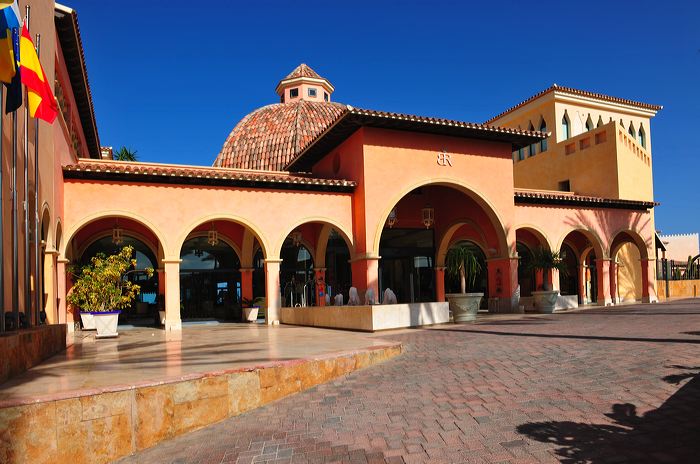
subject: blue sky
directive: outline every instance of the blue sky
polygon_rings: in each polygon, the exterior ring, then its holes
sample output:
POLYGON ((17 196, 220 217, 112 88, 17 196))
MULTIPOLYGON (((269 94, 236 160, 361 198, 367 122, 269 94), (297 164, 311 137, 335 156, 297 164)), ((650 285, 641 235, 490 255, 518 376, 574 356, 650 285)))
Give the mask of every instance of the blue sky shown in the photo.
POLYGON ((102 145, 136 148, 141 161, 211 165, 232 127, 251 110, 279 100, 274 91, 277 82, 301 62, 305 62, 335 85, 333 100, 361 107, 481 122, 554 83, 665 106, 651 125, 656 199, 663 205, 656 209, 656 227, 666 233, 700 231, 700 155, 694 145, 700 133, 700 2, 648 1, 562 2, 370 1, 335 2, 211 1, 122 1, 66 0, 78 13, 102 145))

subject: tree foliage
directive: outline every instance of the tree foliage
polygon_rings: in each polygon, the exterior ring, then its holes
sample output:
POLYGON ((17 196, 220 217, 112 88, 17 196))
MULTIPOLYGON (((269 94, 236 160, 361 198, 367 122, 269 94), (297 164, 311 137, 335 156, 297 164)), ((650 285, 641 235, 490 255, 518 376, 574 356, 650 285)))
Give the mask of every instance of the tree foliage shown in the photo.
POLYGON ((133 161, 131 162, 137 161, 137 151, 123 146, 114 153, 114 159, 120 161, 133 161))
MULTIPOLYGON (((124 309, 129 306, 135 297, 140 291, 140 286, 130 281, 125 277, 132 272, 136 272, 136 259, 132 258, 134 251, 133 246, 125 246, 118 253, 108 256, 100 252, 91 259, 89 264, 71 270, 75 280, 68 297, 69 302, 79 307, 82 311, 95 312, 105 312, 124 309)), ((145 271, 149 277, 153 275, 153 269, 148 267, 145 271)))
POLYGON ((477 276, 482 269, 481 265, 471 246, 467 244, 462 244, 453 247, 448 250, 446 257, 446 266, 448 274, 460 277, 460 285, 461 293, 466 293, 467 288, 473 288, 475 284, 477 276))

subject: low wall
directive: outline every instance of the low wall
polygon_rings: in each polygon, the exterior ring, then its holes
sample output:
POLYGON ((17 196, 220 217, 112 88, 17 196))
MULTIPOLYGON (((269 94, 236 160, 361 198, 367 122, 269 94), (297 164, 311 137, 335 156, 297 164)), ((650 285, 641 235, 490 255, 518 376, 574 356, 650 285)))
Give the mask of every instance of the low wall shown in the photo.
MULTIPOLYGON (((578 308, 578 295, 560 295, 557 297, 557 301, 555 305, 555 311, 562 310, 578 308)), ((519 305, 522 306, 525 312, 539 312, 535 306, 534 297, 520 297, 519 305)))
POLYGON ((401 353, 401 344, 395 343, 342 354, 328 355, 316 358, 281 362, 250 368, 191 375, 186 379, 167 383, 159 382, 119 388, 74 392, 48 401, 10 404, 0 401, 0 463, 49 463, 94 464, 110 462, 168 439, 226 419, 365 367, 385 361, 401 353))
POLYGON ((27 370, 57 353, 66 349, 66 324, 55 324, 53 325, 45 325, 17 331, 13 331, 0 335, 0 383, 5 382, 10 378, 27 370))
POLYGON ((428 302, 404 304, 356 306, 339 306, 282 308, 280 322, 284 324, 373 332, 375 331, 437 324, 449 322, 449 305, 445 302, 428 302))
MULTIPOLYGON (((700 280, 677 280, 675 281, 669 281, 669 298, 690 297, 700 297, 700 280)), ((657 294, 660 299, 666 299, 666 281, 662 280, 657 280, 657 294)))

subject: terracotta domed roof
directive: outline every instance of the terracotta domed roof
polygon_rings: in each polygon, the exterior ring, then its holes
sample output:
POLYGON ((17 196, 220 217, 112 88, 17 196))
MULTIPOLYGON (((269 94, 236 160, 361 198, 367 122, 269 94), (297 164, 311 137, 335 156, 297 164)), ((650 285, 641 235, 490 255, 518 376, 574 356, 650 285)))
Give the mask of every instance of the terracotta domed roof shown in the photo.
POLYGON ((310 78, 323 79, 320 75, 317 74, 314 70, 304 63, 303 63, 298 66, 290 73, 286 76, 284 80, 296 78, 301 77, 306 77, 310 78))
POLYGON ((226 140, 221 151, 214 162, 214 166, 245 169, 270 170, 283 170, 285 165, 322 132, 348 110, 345 105, 332 102, 317 102, 300 99, 292 102, 273 104, 257 109, 242 119, 234 128, 226 140))

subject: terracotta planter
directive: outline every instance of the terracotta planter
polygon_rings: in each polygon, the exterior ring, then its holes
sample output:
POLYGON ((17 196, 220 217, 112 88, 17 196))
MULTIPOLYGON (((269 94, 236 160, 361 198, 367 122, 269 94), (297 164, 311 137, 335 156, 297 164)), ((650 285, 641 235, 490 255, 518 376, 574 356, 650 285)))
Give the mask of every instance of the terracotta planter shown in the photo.
POLYGON ((117 311, 103 312, 95 312, 91 313, 95 323, 95 327, 97 331, 96 338, 112 338, 118 336, 117 328, 119 315, 122 312, 118 310, 117 311))
POLYGON ((96 329, 95 324, 92 313, 88 312, 84 312, 80 311, 80 316, 82 324, 82 330, 94 330, 96 329))
POLYGON ((484 293, 461 293, 459 294, 447 294, 446 297, 449 303, 449 307, 453 317, 453 322, 457 323, 475 321, 484 293))
POLYGON ((549 291, 533 291, 532 295, 534 299, 535 306, 539 312, 548 314, 553 313, 556 305, 559 294, 559 290, 551 290, 549 291))
POLYGON ((259 310, 259 306, 252 306, 254 307, 242 308, 244 320, 248 322, 256 322, 258 318, 259 310))

